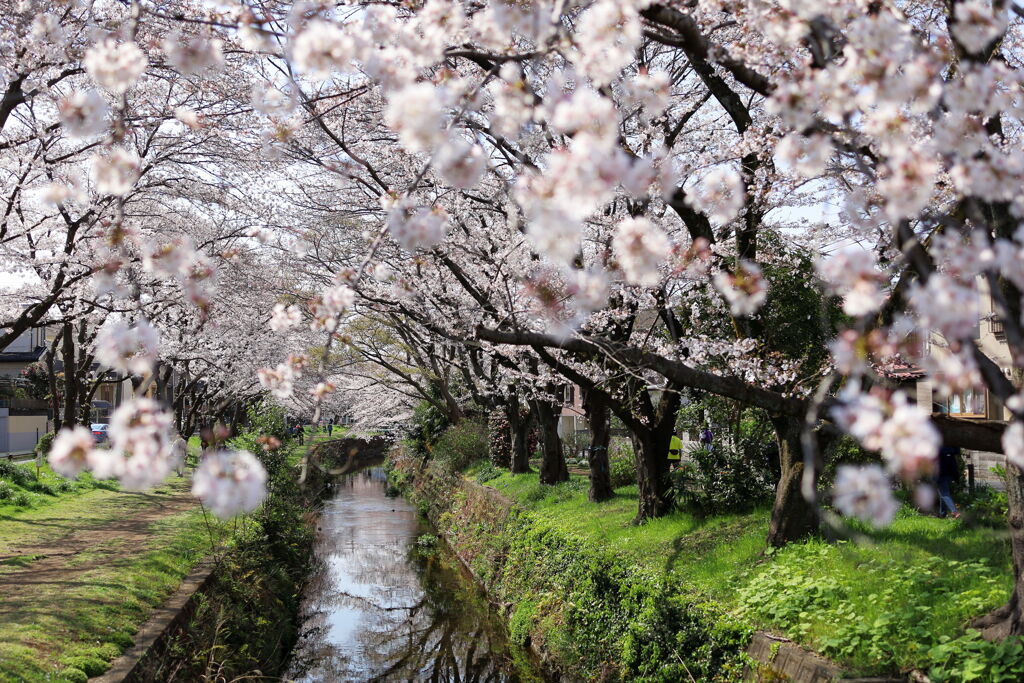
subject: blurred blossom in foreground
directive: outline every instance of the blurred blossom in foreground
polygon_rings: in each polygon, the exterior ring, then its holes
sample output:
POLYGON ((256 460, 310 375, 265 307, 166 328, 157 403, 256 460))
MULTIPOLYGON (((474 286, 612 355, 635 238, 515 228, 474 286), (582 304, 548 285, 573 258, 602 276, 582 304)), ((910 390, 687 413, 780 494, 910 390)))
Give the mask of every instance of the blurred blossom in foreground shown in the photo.
POLYGON ((73 478, 89 468, 95 445, 94 438, 90 430, 82 426, 77 426, 72 429, 61 430, 54 439, 47 459, 53 471, 64 477, 73 478))
POLYGON ((226 451, 222 450, 206 454, 194 474, 192 492, 197 497, 220 518, 227 519, 237 514, 252 511, 261 503, 266 494, 266 470, 253 454, 247 451, 226 451))
POLYGON ((889 478, 879 465, 871 465, 860 467, 845 465, 838 467, 833 493, 833 501, 836 508, 843 514, 871 524, 877 527, 883 527, 889 524, 894 518, 899 506, 893 495, 889 478))
POLYGON ((767 282, 763 277, 760 269, 756 264, 745 261, 741 261, 734 272, 720 271, 713 276, 713 284, 729 304, 731 313, 736 316, 747 317, 756 313, 766 300, 768 287, 767 282))

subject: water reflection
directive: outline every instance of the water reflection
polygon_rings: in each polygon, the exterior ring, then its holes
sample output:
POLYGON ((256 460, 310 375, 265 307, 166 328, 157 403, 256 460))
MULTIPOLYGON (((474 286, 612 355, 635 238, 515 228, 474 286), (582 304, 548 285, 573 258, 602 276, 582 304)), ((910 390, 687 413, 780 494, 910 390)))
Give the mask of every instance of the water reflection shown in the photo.
POLYGON ((503 629, 486 605, 475 584, 457 570, 445 552, 419 552, 414 539, 425 531, 414 509, 405 501, 384 496, 384 472, 377 468, 346 477, 334 499, 324 506, 316 552, 322 564, 307 590, 304 602, 304 632, 295 653, 290 678, 303 681, 539 681, 526 652, 506 641, 503 629))

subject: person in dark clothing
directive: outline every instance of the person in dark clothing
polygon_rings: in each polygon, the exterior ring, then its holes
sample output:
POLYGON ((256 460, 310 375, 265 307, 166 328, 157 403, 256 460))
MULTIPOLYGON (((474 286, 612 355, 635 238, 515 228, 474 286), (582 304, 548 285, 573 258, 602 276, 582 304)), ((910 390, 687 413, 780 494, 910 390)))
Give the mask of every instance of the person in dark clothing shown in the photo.
POLYGON ((937 467, 937 484, 939 504, 938 512, 940 517, 944 517, 949 513, 955 518, 961 516, 951 494, 951 487, 954 482, 959 480, 961 475, 957 457, 961 456, 961 449, 958 447, 942 446, 939 451, 937 467))
POLYGON ((701 431, 699 435, 699 441, 702 447, 708 451, 712 451, 713 434, 709 426, 706 425, 701 431))

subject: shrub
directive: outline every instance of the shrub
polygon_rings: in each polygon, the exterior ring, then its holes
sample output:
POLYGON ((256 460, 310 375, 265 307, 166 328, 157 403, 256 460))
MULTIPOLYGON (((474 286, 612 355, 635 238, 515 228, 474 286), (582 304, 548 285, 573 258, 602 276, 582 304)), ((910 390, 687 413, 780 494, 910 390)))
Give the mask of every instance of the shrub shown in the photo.
POLYGON ((450 471, 460 471, 466 468, 471 463, 479 459, 488 457, 489 439, 488 429, 483 421, 467 419, 456 425, 448 428, 437 440, 432 451, 432 455, 435 460, 450 471))
POLYGON ((32 500, 28 493, 24 492, 19 492, 14 496, 12 501, 16 506, 21 507, 32 507, 32 500))
POLYGON ((690 466, 683 468, 682 481, 676 481, 683 489, 682 501, 707 515, 747 511, 771 499, 774 488, 773 476, 763 453, 756 449, 744 448, 742 441, 738 448, 719 443, 710 449, 700 446, 689 450, 690 466))
POLYGON ((407 438, 416 453, 422 455, 431 452, 436 442, 449 425, 448 417, 433 404, 428 401, 421 401, 414 410, 413 416, 407 438))
POLYGON ((621 445, 609 453, 609 463, 611 484, 613 488, 637 484, 637 474, 635 458, 631 444, 626 443, 621 445))
POLYGON ((0 479, 0 500, 8 500, 12 499, 15 495, 15 491, 13 487, 9 482, 0 479))
POLYGON ((34 472, 31 468, 15 464, 9 461, 0 461, 0 478, 5 479, 18 486, 22 487, 26 487, 32 482, 36 480, 36 476, 34 472))
POLYGON ((433 549, 438 545, 439 539, 435 534, 425 533, 416 538, 416 544, 419 549, 433 549))
POLYGON ((52 496, 58 495, 58 491, 55 485, 44 482, 37 481, 32 483, 29 487, 31 490, 41 494, 52 496))
POLYGON ((59 673, 60 679, 69 683, 87 683, 89 677, 85 672, 80 669, 72 667, 68 667, 59 673))
POLYGON ((819 480, 819 490, 824 491, 830 490, 834 484, 836 468, 841 465, 854 465, 881 464, 881 458, 879 454, 864 450, 854 438, 847 435, 843 435, 830 442, 824 453, 824 459, 825 465, 819 480))
POLYGON ((485 483, 494 479, 501 475, 501 471, 496 467, 494 465, 490 459, 482 461, 475 474, 475 479, 480 483, 485 483))
POLYGON ((82 671, 88 676, 97 676, 103 673, 109 668, 109 664, 102 659, 95 657, 76 655, 63 657, 61 661, 66 665, 82 671))
POLYGON ((488 421, 489 437, 490 441, 489 445, 492 461, 495 466, 508 468, 510 466, 512 445, 511 441, 510 426, 504 414, 500 411, 495 411, 490 414, 488 421))
POLYGON ((36 453, 45 456, 49 454, 55 434, 54 432, 47 432, 40 437, 35 449, 36 453))
POLYGON ((968 524, 976 524, 1000 529, 1005 527, 1007 523, 1008 507, 1008 497, 1004 491, 1000 491, 988 486, 978 485, 974 495, 969 497, 960 507, 964 515, 964 522, 968 524))

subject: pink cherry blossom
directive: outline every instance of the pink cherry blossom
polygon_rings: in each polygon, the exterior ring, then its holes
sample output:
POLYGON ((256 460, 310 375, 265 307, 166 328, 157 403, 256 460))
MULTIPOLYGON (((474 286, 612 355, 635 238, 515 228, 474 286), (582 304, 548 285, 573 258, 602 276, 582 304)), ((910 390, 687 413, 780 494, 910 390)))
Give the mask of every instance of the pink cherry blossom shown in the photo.
POLYGON ((62 429, 53 440, 48 458, 49 464, 56 473, 64 477, 73 478, 90 467, 90 460, 95 447, 95 440, 90 430, 80 425, 69 429, 62 429))
POLYGON ((899 508, 891 489, 891 482, 881 467, 876 465, 858 466, 842 465, 837 468, 835 485, 833 491, 833 502, 837 509, 845 515, 867 522, 876 527, 883 527, 892 522, 899 508))
POLYGON ((258 507, 266 495, 266 471, 260 462, 251 452, 242 450, 238 451, 219 450, 204 455, 193 476, 192 494, 197 497, 217 516, 223 519, 227 519, 241 513, 250 512, 258 507))

